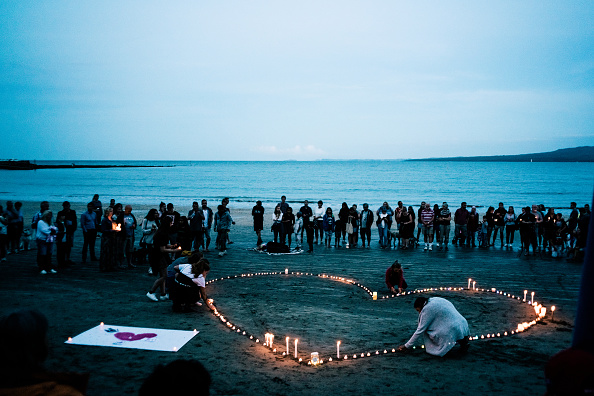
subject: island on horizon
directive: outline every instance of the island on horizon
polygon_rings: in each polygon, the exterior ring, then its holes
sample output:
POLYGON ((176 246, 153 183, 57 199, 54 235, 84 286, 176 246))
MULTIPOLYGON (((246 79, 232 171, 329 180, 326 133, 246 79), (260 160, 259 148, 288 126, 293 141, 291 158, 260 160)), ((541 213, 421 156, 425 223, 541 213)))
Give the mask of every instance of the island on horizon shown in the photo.
POLYGON ((512 155, 484 156, 460 157, 426 158, 422 159, 408 159, 405 161, 442 161, 465 162, 594 162, 594 146, 579 146, 581 147, 559 149, 554 151, 548 152, 524 154, 512 155))

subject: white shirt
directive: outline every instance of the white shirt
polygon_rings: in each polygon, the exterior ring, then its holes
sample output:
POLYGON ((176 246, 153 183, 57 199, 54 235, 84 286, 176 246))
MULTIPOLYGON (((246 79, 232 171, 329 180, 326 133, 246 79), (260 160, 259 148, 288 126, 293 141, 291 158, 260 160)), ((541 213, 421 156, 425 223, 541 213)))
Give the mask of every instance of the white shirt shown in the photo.
POLYGON ((323 206, 321 208, 318 206, 316 206, 313 211, 313 213, 314 219, 318 219, 316 218, 322 219, 324 214, 325 214, 325 210, 323 206))
POLYGON ((192 268, 192 264, 180 264, 178 267, 181 273, 190 278, 197 286, 201 287, 205 287, 205 280, 202 274, 201 274, 197 277, 191 272, 192 268))

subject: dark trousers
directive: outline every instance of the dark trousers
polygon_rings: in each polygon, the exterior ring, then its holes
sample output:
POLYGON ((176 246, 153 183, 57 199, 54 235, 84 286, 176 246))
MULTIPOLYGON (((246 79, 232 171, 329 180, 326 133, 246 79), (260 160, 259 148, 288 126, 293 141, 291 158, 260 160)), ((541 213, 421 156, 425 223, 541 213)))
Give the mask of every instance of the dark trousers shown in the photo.
POLYGON ((368 245, 369 246, 371 238, 371 228, 361 228, 360 231, 361 238, 362 240, 363 246, 365 246, 365 241, 367 237, 368 245))
POLYGON ((511 244, 513 244, 514 240, 515 230, 516 229, 515 225, 509 225, 507 226, 506 227, 506 243, 511 244))
POLYGON ((305 228, 306 232, 306 237, 309 249, 309 251, 313 252, 314 232, 314 230, 312 226, 309 226, 305 228))
POLYGON ((91 260, 96 260, 95 248, 95 244, 97 235, 97 231, 94 229, 92 230, 87 230, 87 232, 83 232, 84 241, 82 251, 82 262, 86 261, 87 257, 87 251, 90 251, 91 260))
POLYGON ((37 252, 37 263, 40 270, 44 270, 48 271, 52 269, 51 260, 51 256, 53 248, 53 243, 44 241, 39 239, 36 240, 38 249, 37 252))
POLYGON ((194 251, 198 251, 201 246, 203 246, 204 240, 202 229, 198 230, 194 230, 192 231, 193 245, 193 249, 194 251))

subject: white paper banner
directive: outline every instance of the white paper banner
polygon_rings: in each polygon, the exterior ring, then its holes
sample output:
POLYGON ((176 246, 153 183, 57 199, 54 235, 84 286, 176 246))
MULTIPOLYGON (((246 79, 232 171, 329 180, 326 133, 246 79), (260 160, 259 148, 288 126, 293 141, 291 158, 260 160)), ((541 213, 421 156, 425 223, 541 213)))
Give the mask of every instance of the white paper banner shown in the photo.
POLYGON ((176 352, 182 347, 199 332, 195 330, 191 331, 145 328, 120 326, 104 324, 99 325, 76 336, 68 339, 65 343, 70 344, 126 348, 152 350, 176 352))

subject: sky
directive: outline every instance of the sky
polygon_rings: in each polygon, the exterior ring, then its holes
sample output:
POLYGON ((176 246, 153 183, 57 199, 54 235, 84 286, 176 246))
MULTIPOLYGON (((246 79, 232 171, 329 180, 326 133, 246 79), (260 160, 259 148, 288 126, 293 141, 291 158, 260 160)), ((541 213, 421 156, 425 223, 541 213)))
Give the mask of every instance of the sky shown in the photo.
POLYGON ((0 10, 0 158, 39 160, 262 160, 389 159, 532 153, 594 144, 594 7, 592 1, 306 1, 59 1, 2 0, 0 10))

